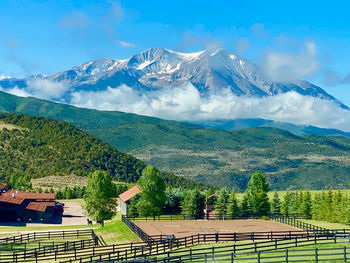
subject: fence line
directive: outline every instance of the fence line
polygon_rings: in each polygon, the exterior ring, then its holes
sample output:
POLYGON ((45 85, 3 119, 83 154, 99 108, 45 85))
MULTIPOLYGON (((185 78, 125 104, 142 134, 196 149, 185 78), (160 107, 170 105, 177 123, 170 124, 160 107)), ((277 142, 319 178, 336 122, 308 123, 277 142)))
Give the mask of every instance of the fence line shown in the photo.
MULTIPOLYGON (((147 258, 159 255, 166 256, 157 258, 158 261, 153 262, 168 262, 168 259, 176 258, 178 260, 183 256, 191 255, 192 256, 208 254, 206 255, 213 255, 225 253, 242 254, 248 254, 260 251, 265 251, 288 248, 290 247, 303 246, 315 244, 328 244, 334 242, 334 237, 316 237, 313 239, 304 239, 280 240, 260 242, 255 242, 247 244, 237 244, 214 247, 208 248, 190 249, 179 251, 164 251, 160 248, 156 247, 151 250, 141 250, 136 247, 129 254, 123 253, 105 254, 103 253, 98 255, 82 258, 76 260, 72 259, 68 261, 62 261, 65 262, 79 262, 83 263, 88 262, 117 262, 131 260, 138 260, 135 262, 143 262, 141 258, 147 258)), ((174 244, 168 249, 184 247, 184 244, 174 244)), ((175 261, 179 263, 184 261, 175 261)))
MULTIPOLYGON (((98 261, 124 260, 136 258, 152 257, 150 256, 165 254, 169 256, 178 253, 187 253, 183 251, 181 252, 171 251, 171 250, 203 243, 203 240, 200 235, 194 235, 189 238, 188 237, 171 240, 161 243, 159 242, 152 245, 134 246, 124 250, 118 250, 109 252, 106 250, 100 250, 97 254, 83 257, 76 260, 62 261, 65 262, 91 262, 94 258, 98 261)), ((234 250, 234 252, 251 250, 256 251, 259 249, 275 249, 289 247, 322 243, 332 243, 337 242, 336 235, 316 235, 313 233, 309 237, 303 236, 295 236, 291 240, 287 234, 287 239, 283 238, 260 242, 255 242, 247 244, 238 244, 222 246, 209 249, 215 251, 225 249, 228 251, 234 250)), ((202 249, 189 249, 187 252, 193 254, 197 251, 203 252, 202 249)))
POLYGON ((33 232, 26 234, 19 235, 10 237, 0 238, 0 245, 2 244, 15 243, 20 243, 34 241, 40 240, 60 238, 66 239, 67 238, 77 238, 89 236, 93 236, 92 237, 96 236, 93 230, 94 229, 83 229, 81 230, 69 230, 55 231, 37 232, 33 232))
MULTIPOLYGON (((254 261, 258 263, 265 262, 299 262, 314 261, 316 262, 334 260, 347 262, 350 258, 350 249, 345 246, 341 248, 321 248, 297 250, 291 250, 287 249, 280 251, 282 255, 270 255, 276 251, 259 251, 255 253, 245 255, 249 257, 236 257, 239 256, 244 256, 244 254, 235 254, 234 252, 228 253, 213 254, 187 255, 175 256, 163 258, 154 258, 123 261, 117 261, 121 263, 143 263, 172 262, 209 262, 226 260, 224 262, 250 262, 254 261)), ((102 261, 94 261, 98 263, 102 261)), ((115 262, 114 260, 109 262, 115 262)))
POLYGON ((136 234, 139 238, 145 242, 150 243, 154 242, 153 238, 146 233, 139 227, 126 217, 127 216, 122 215, 122 222, 123 222, 128 226, 130 230, 136 234))

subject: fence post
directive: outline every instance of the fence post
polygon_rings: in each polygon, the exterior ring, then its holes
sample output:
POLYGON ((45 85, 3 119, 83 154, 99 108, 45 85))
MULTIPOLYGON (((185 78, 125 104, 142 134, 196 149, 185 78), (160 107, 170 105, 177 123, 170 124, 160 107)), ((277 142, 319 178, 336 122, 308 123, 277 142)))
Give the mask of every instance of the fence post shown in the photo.
POLYGON ((315 262, 317 263, 318 261, 318 248, 315 248, 315 262))
POLYGON ((345 249, 347 249, 345 245, 344 247, 344 262, 348 261, 347 260, 347 250, 345 249))
POLYGON ((288 263, 288 249, 286 249, 285 260, 286 263, 288 263))
POLYGON ((257 261, 259 263, 260 263, 260 255, 261 257, 260 253, 262 252, 258 251, 257 258, 258 256, 257 261))
POLYGON ((231 253, 231 263, 235 262, 234 261, 234 253, 231 253))

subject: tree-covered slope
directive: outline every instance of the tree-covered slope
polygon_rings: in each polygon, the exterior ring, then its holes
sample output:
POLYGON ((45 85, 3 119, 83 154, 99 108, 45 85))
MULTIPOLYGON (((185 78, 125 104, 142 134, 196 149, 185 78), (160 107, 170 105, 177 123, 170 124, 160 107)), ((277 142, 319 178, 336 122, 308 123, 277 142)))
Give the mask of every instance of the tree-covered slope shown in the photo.
POLYGON ((314 189, 347 187, 350 179, 350 139, 340 136, 297 136, 287 131, 274 128, 254 128, 231 131, 227 131, 207 129, 184 123, 118 112, 105 112, 74 107, 31 98, 21 98, 0 92, 0 111, 14 112, 51 117, 60 120, 65 120, 123 151, 127 151, 136 157, 163 170, 173 172, 178 175, 190 177, 202 182, 206 182, 222 186, 234 187, 238 190, 244 189, 249 179, 249 175, 256 171, 262 171, 267 177, 272 189, 314 189))
POLYGON ((81 176, 85 176, 98 169, 106 170, 117 180, 131 182, 135 181, 140 175, 141 171, 145 167, 145 163, 128 154, 123 153, 108 144, 65 122, 41 117, 16 114, 0 113, 0 174, 1 178, 8 178, 12 175, 21 176, 27 176, 31 178, 42 177, 52 175, 68 175, 73 174, 81 176))

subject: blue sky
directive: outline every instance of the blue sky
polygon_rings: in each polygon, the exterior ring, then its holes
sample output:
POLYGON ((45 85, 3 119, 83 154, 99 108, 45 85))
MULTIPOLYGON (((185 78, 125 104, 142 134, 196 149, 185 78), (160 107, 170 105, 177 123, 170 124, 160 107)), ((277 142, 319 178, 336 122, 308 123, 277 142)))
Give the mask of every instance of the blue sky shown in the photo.
POLYGON ((221 47, 265 66, 266 57, 273 55, 291 67, 298 67, 298 77, 314 82, 346 104, 350 106, 349 78, 350 44, 350 21, 348 14, 350 4, 346 1, 202 1, 45 1, 10 1, 0 0, 0 74, 21 77, 36 73, 51 74, 99 57, 125 58, 151 47, 164 47, 181 51, 193 51, 221 47))

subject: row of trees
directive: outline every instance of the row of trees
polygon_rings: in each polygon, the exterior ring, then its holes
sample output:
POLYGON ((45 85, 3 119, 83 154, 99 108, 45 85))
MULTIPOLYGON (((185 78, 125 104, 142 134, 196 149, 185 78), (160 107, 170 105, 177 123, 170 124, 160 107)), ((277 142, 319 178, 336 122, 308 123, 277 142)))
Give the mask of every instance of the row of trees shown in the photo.
POLYGON ((303 217, 316 220, 324 221, 347 224, 350 224, 350 198, 339 191, 332 191, 324 192, 311 196, 310 192, 306 191, 306 192, 299 191, 297 192, 287 192, 281 201, 276 191, 271 204, 273 213, 280 213, 287 216, 290 215, 295 215, 299 217, 303 217))
MULTIPOLYGON (((192 189, 174 188, 166 188, 159 172, 154 167, 148 166, 145 169, 138 183, 141 189, 139 196, 132 199, 128 209, 129 216, 150 216, 162 214, 162 213, 175 214, 181 213, 185 215, 201 219, 204 215, 205 202, 206 196, 213 194, 214 190, 199 191, 199 188, 192 189)), ((209 200, 210 204, 215 206, 217 215, 221 217, 228 215, 232 217, 240 215, 248 216, 252 215, 257 216, 267 215, 270 211, 270 205, 267 194, 269 190, 265 177, 260 173, 255 173, 252 176, 240 206, 234 191, 221 190, 218 198, 209 200)))
MULTIPOLYGON (((254 173, 251 177, 246 190, 242 198, 238 199, 235 191, 220 190, 218 197, 214 197, 208 200, 209 204, 215 208, 215 215, 220 218, 224 217, 253 216, 264 216, 270 213, 281 214, 288 216, 295 215, 311 219, 350 224, 350 198, 339 192, 334 192, 330 191, 317 194, 312 197, 309 191, 286 192, 282 199, 276 191, 270 201, 268 197, 269 188, 265 178, 261 173, 254 173)), ((140 187, 141 193, 132 199, 128 208, 128 212, 130 216, 151 216, 163 214, 181 214, 188 215, 198 218, 203 218, 206 197, 214 193, 213 189, 202 191, 198 188, 193 189, 173 188, 166 187, 163 179, 159 171, 152 166, 148 166, 143 170, 142 175, 137 183, 140 187)), ((107 172, 97 171, 89 176, 88 184, 84 198, 86 202, 86 209, 88 213, 93 219, 100 220, 111 218, 114 215, 116 206, 116 196, 126 189, 118 189, 116 185, 112 183, 112 178, 107 172)))

